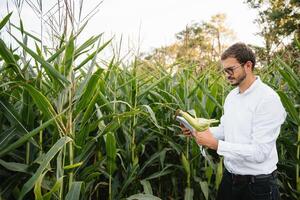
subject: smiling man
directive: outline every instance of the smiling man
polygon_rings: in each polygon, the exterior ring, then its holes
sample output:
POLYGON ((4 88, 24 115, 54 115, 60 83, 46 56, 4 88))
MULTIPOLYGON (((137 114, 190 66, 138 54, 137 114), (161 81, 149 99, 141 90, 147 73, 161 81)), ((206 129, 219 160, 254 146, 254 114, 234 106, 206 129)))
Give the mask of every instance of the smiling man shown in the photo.
MULTIPOLYGON (((231 85, 236 86, 228 95, 225 100, 224 107, 224 113, 220 120, 221 122, 218 127, 212 127, 203 132, 197 132, 195 138, 197 143, 212 149, 216 150, 219 155, 224 156, 224 164, 225 168, 217 197, 218 200, 256 200, 260 199, 269 200, 276 200, 280 198, 277 182, 277 167, 278 157, 276 147, 276 140, 279 134, 281 125, 285 122, 286 113, 278 95, 272 88, 262 82, 259 77, 254 75, 253 71, 256 61, 253 51, 246 45, 242 43, 236 43, 228 48, 221 56, 221 61, 226 77, 231 85)), ((187 129, 181 128, 186 136, 191 134, 187 129)))

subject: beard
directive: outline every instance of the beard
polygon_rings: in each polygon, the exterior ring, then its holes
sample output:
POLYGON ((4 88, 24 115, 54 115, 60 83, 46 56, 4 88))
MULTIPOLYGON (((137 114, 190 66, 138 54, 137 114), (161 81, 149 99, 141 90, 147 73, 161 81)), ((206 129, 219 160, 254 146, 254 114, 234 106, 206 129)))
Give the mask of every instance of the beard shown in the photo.
POLYGON ((230 77, 227 78, 230 80, 236 80, 234 82, 230 82, 230 83, 232 86, 236 86, 240 85, 240 84, 244 79, 245 81, 246 75, 245 71, 244 70, 243 74, 242 74, 236 78, 230 77))

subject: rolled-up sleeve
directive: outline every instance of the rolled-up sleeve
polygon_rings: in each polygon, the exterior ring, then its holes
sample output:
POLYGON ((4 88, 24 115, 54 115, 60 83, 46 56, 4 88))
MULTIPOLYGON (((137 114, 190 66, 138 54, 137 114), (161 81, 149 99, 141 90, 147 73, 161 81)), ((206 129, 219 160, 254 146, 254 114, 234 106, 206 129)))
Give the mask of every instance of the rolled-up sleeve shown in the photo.
POLYGON ((251 138, 251 142, 247 144, 240 144, 229 142, 223 141, 219 141, 217 152, 220 155, 226 156, 228 158, 236 160, 245 160, 258 163, 262 162, 268 158, 273 148, 276 148, 276 140, 280 132, 280 127, 284 122, 286 117, 286 113, 284 108, 278 96, 272 96, 272 97, 262 100, 255 111, 253 120, 253 124, 251 138))

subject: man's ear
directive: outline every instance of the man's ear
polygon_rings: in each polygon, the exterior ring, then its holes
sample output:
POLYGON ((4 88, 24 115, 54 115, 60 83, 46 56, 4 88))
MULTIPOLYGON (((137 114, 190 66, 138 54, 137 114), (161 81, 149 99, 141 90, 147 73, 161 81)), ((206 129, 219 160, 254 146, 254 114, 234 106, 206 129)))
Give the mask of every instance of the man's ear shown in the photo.
POLYGON ((245 64, 245 67, 251 71, 253 71, 253 63, 251 61, 247 61, 245 64))

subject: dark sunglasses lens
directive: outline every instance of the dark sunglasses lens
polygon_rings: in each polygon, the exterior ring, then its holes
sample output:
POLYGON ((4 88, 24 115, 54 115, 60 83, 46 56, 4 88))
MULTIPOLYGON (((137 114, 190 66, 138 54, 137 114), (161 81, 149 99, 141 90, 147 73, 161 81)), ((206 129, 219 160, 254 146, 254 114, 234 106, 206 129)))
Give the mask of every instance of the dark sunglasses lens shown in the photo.
POLYGON ((224 70, 225 72, 226 73, 231 75, 233 72, 233 70, 231 69, 226 69, 224 70))

